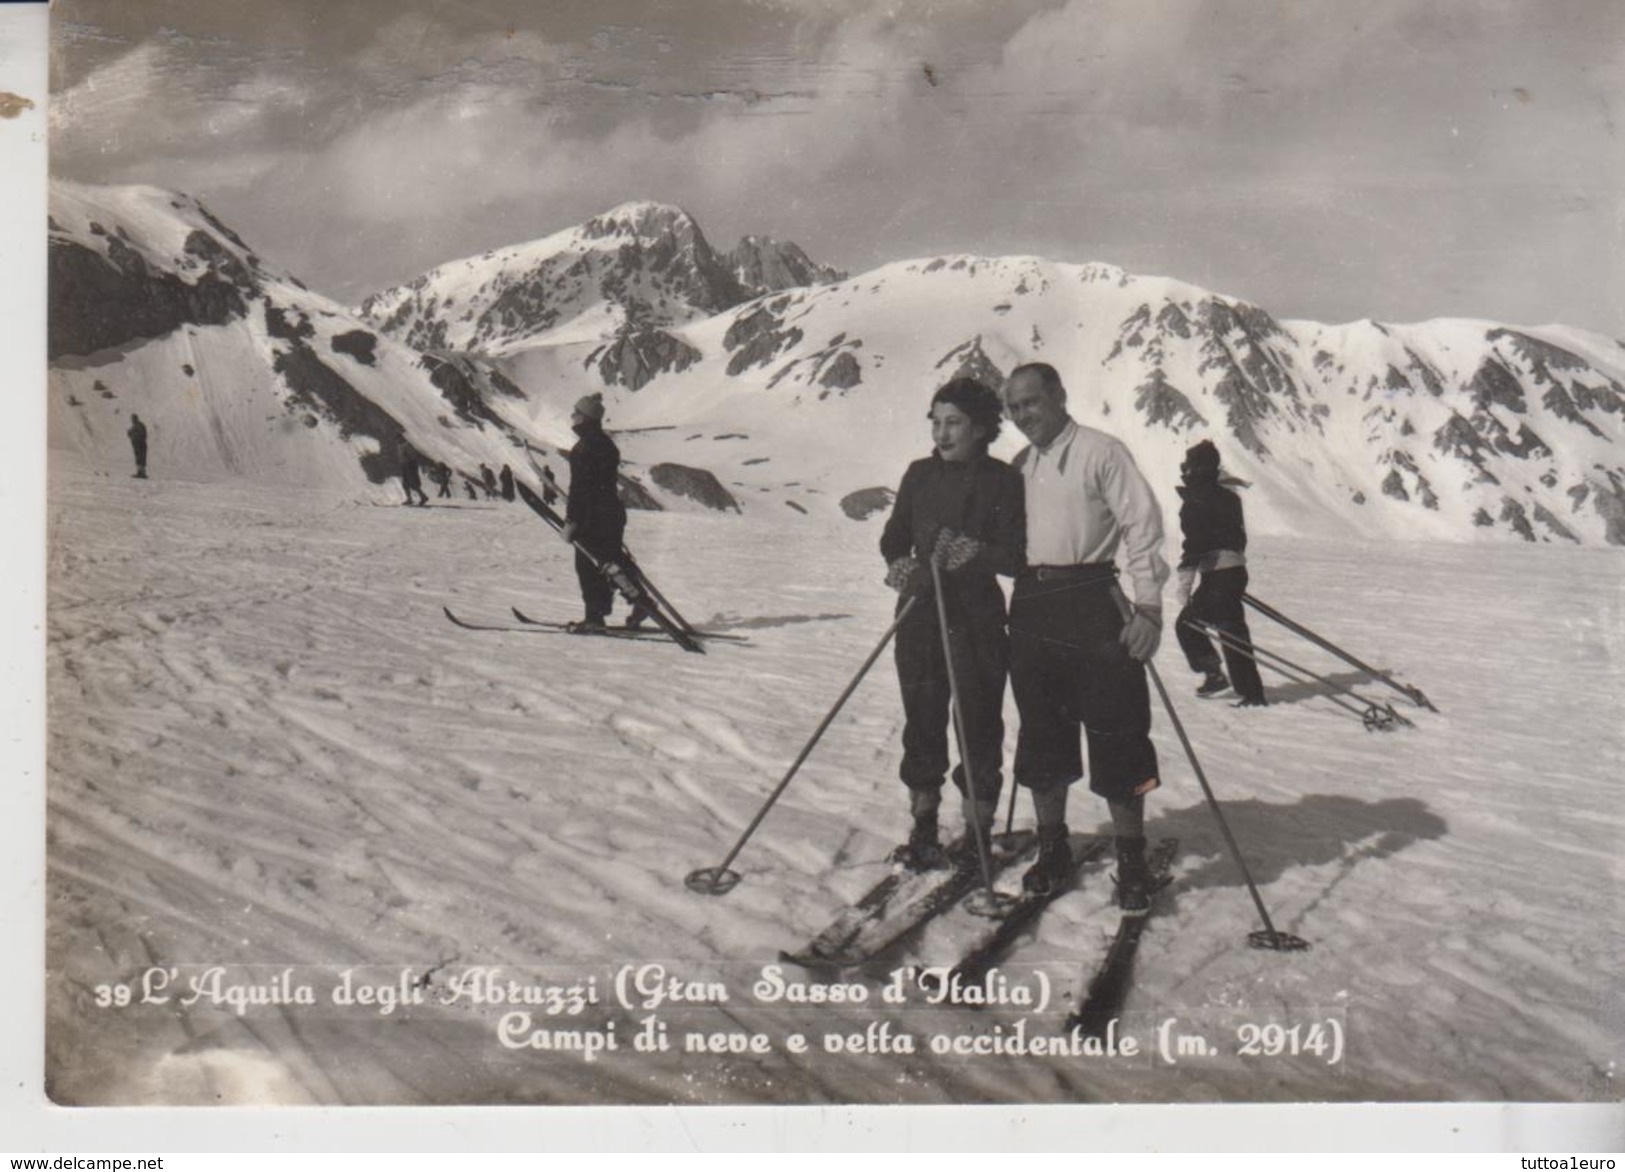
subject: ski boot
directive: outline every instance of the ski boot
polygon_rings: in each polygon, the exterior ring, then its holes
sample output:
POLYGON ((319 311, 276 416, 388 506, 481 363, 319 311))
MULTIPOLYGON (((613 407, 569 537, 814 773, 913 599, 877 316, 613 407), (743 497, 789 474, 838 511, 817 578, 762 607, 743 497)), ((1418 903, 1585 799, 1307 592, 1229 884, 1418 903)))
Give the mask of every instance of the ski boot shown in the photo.
POLYGON ((1231 706, 1235 708, 1260 708, 1268 706, 1268 702, 1262 694, 1257 696, 1245 696, 1236 703, 1231 706))
POLYGON ((1145 854, 1146 840, 1143 836, 1135 837, 1118 836, 1115 840, 1118 868, 1114 881, 1117 888, 1117 901, 1120 910, 1126 914, 1143 914, 1149 911, 1153 891, 1145 854))
POLYGON ((891 852, 891 861, 902 864, 908 871, 921 872, 940 868, 947 863, 947 855, 940 844, 938 813, 940 805, 940 790, 911 790, 910 801, 913 822, 908 841, 891 852))
POLYGON ((1038 859, 1024 874, 1022 880, 1023 891, 1036 896, 1048 896, 1058 893, 1070 879, 1073 862, 1067 830, 1063 825, 1055 835, 1041 829, 1040 833, 1038 859))
POLYGON ((565 629, 569 634, 584 635, 602 635, 606 629, 604 620, 600 617, 588 617, 588 618, 567 624, 565 629))
POLYGON ((1205 681, 1197 688, 1196 693, 1198 697, 1206 698, 1215 696, 1229 689, 1230 684, 1222 669, 1216 668, 1207 669, 1205 681))
POLYGON ((651 611, 643 602, 639 601, 634 606, 625 623, 628 629, 641 629, 646 621, 651 617, 651 611))

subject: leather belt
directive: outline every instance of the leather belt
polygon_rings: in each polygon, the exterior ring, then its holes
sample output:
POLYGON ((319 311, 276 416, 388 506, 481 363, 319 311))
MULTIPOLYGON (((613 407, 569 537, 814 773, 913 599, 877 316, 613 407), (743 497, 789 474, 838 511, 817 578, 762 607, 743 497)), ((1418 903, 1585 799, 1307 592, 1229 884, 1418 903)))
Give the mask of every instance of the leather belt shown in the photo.
POLYGON ((1112 563, 1088 563, 1062 566, 1030 566, 1022 571, 1022 577, 1040 581, 1060 581, 1083 582, 1097 581, 1104 583, 1116 580, 1116 566, 1112 563))

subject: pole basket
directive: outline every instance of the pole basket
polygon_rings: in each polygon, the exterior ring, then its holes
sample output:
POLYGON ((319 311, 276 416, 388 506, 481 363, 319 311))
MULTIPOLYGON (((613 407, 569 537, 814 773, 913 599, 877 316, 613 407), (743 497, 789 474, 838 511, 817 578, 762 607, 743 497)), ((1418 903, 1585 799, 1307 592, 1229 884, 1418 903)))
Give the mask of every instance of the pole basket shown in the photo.
POLYGON ((739 873, 730 869, 715 867, 696 869, 685 877, 685 884, 688 889, 697 893, 712 896, 722 896, 732 891, 739 884, 741 877, 739 873))
POLYGON ((1255 949, 1284 952, 1307 951, 1310 947, 1309 942, 1293 934, 1271 929, 1260 929, 1249 933, 1248 944, 1255 949))
POLYGON ((1413 723, 1396 711, 1391 704, 1378 705, 1373 703, 1366 708, 1362 718, 1367 731, 1391 731, 1400 727, 1414 727, 1413 723))
POLYGON ((1019 896, 984 888, 973 893, 965 900, 963 905, 967 911, 980 917, 991 919, 1004 919, 1020 901, 1019 896))

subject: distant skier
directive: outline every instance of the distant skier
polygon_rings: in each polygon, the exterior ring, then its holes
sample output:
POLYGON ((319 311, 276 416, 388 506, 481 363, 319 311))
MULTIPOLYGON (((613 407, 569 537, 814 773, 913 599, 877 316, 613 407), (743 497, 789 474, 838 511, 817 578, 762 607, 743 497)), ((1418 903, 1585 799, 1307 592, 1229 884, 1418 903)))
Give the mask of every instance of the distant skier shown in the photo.
POLYGON ((137 414, 132 413, 130 425, 126 433, 131 444, 136 466, 133 478, 147 478, 148 431, 145 425, 137 414))
POLYGON ((426 506, 429 500, 422 487, 419 458, 416 452, 409 448, 403 454, 400 476, 405 495, 405 505, 413 505, 426 506), (413 500, 414 492, 419 499, 413 500))
POLYGON ((451 469, 443 462, 437 462, 430 468, 430 477, 438 487, 437 499, 448 499, 453 496, 450 489, 451 469))
MULTIPOLYGON (((569 626, 570 631, 583 634, 601 633, 613 606, 614 592, 610 577, 625 572, 627 556, 622 544, 627 515, 618 493, 619 450, 601 426, 605 409, 600 395, 595 393, 578 400, 570 420, 578 441, 568 454, 571 473, 566 506, 566 523, 560 535, 567 542, 578 542, 592 557, 578 548, 574 560, 586 616, 569 626), (601 571, 594 563, 594 558, 605 567, 601 571)), ((637 628, 648 615, 641 603, 634 606, 626 625, 637 628)))
POLYGON ((504 464, 499 475, 500 491, 503 499, 508 502, 513 502, 516 498, 513 472, 508 464, 504 464))
POLYGON ((935 561, 944 570, 943 591, 977 802, 971 803, 961 762, 952 777, 963 798, 969 844, 971 821, 979 825, 985 843, 993 825, 1001 786, 1004 730, 1002 712, 1009 660, 1005 600, 995 575, 1014 576, 1022 566, 1025 531, 1022 478, 1011 466, 987 454, 1000 429, 1001 404, 996 392, 971 378, 957 378, 935 392, 929 415, 934 452, 906 469, 879 545, 888 565, 887 584, 900 592, 899 608, 911 594, 923 594, 896 634, 895 658, 904 709, 903 759, 898 773, 908 790, 913 824, 907 843, 893 855, 911 869, 925 870, 944 863, 937 819, 949 760, 950 685, 928 561, 935 561))
POLYGON ((463 481, 467 498, 471 500, 478 500, 479 498, 476 487, 473 481, 465 477, 463 481))
POLYGON ((481 477, 486 499, 495 499, 498 494, 498 488, 494 471, 483 462, 480 466, 481 477))
POLYGON ((1220 455, 1213 442, 1203 441, 1189 448, 1181 467, 1183 486, 1177 489, 1183 500, 1179 516, 1184 540, 1179 572, 1178 596, 1182 607, 1176 626, 1177 639, 1192 670, 1206 675, 1196 694, 1203 697, 1217 696, 1233 684, 1240 701, 1236 707, 1260 707, 1266 704, 1262 681, 1254 658, 1243 603, 1249 580, 1245 556, 1246 538, 1243 507, 1239 496, 1220 482, 1220 455), (1223 661, 1230 671, 1228 680, 1211 640, 1198 624, 1209 624, 1223 633, 1223 661))

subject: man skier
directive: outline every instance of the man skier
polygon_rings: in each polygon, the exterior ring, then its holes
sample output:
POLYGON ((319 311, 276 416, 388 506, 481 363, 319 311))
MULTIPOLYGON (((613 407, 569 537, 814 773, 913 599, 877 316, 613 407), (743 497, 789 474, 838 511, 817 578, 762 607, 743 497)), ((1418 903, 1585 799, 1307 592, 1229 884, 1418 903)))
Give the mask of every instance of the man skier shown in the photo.
MULTIPOLYGON (((571 475, 566 504, 566 523, 560 533, 564 541, 577 544, 575 564, 585 612, 584 619, 567 627, 576 634, 602 634, 615 596, 610 577, 626 573, 621 564, 628 559, 622 546, 627 514, 618 494, 619 449, 602 428, 604 406, 601 395, 595 393, 577 400, 570 420, 578 441, 568 454, 571 475)), ((627 627, 638 627, 648 615, 643 603, 637 602, 628 618, 627 627)))
POLYGON ((505 502, 513 502, 516 498, 514 475, 509 464, 504 464, 499 474, 499 482, 501 495, 505 502))
POLYGON ((130 425, 127 432, 137 468, 132 478, 147 478, 147 455, 148 441, 147 428, 138 415, 132 412, 130 425))
POLYGON ((1025 485, 1027 567, 1016 580, 1010 608, 1011 682, 1021 721, 1013 777, 1032 792, 1040 842, 1039 858, 1022 879, 1027 891, 1051 895, 1068 881, 1073 866, 1065 820, 1068 788, 1085 774, 1079 746, 1079 725, 1087 738, 1090 788, 1108 802, 1116 837, 1119 906, 1126 911, 1146 910, 1151 894, 1145 855, 1144 796, 1161 784, 1150 734, 1150 703, 1145 666, 1161 641, 1161 589, 1171 573, 1160 552, 1163 541, 1162 514, 1152 491, 1121 441, 1071 420, 1060 375, 1047 363, 1018 366, 1004 383, 1003 400, 1010 419, 1031 443, 1014 460, 1025 485), (1132 602, 1117 585, 1119 551, 1123 556, 1132 602))
POLYGON ((422 487, 421 475, 418 456, 414 450, 407 448, 403 455, 401 470, 401 479, 407 505, 427 506, 428 498, 422 487), (417 494, 418 500, 413 500, 413 493, 417 494))
POLYGON ((1196 693, 1202 697, 1215 696, 1233 685, 1241 700, 1235 707, 1260 707, 1266 704, 1262 682, 1254 657, 1242 599, 1249 583, 1245 557, 1246 537, 1243 508, 1239 496, 1220 482, 1220 454, 1212 441, 1203 441, 1189 448, 1181 468, 1184 484, 1177 489, 1183 501, 1180 512, 1183 546, 1178 572, 1178 595, 1182 606, 1176 625, 1176 637, 1191 669, 1206 676, 1196 693), (1222 633, 1223 662, 1229 669, 1229 679, 1221 667, 1220 656, 1199 624, 1211 625, 1222 633), (1201 583, 1191 590, 1199 572, 1201 583))

